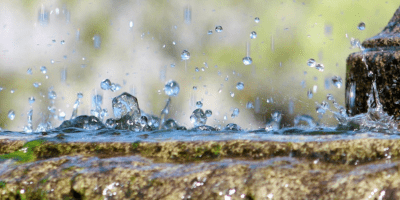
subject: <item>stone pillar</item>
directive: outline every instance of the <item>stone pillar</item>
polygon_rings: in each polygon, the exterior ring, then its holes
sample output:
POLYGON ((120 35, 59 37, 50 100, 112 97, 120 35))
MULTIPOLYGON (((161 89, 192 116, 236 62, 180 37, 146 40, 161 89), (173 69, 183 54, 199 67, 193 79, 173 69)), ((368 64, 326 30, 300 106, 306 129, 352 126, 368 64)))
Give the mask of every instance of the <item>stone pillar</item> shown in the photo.
MULTIPOLYGON (((392 18, 382 32, 375 36, 364 41, 362 44, 363 51, 350 54, 347 59, 346 80, 346 92, 345 96, 347 113, 351 116, 361 113, 367 112, 368 108, 368 94, 371 93, 372 83, 375 79, 380 102, 382 104, 383 108, 389 115, 393 115, 396 119, 400 119, 400 7, 399 7, 392 18)), ((377 103, 375 98, 372 105, 377 103)))

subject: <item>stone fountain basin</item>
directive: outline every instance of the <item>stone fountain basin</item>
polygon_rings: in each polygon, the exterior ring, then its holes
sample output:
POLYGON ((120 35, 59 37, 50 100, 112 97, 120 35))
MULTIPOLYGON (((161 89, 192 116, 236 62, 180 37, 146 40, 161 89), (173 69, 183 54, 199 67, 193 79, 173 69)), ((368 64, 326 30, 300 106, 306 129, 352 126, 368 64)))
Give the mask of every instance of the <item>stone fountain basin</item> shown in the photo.
MULTIPOLYGON (((344 134, 336 135, 283 135, 234 132, 220 132, 215 135, 232 135, 239 134, 248 139, 179 141, 171 140, 150 141, 145 135, 141 141, 116 141, 112 142, 98 141, 91 142, 54 140, 45 137, 32 139, 23 138, 0 139, 0 199, 190 199, 354 199, 374 198, 393 199, 400 199, 400 178, 399 171, 400 143, 399 136, 379 133, 344 134), (258 139, 250 139, 250 135, 259 135, 258 139)), ((163 134, 175 134, 171 131, 163 134)))

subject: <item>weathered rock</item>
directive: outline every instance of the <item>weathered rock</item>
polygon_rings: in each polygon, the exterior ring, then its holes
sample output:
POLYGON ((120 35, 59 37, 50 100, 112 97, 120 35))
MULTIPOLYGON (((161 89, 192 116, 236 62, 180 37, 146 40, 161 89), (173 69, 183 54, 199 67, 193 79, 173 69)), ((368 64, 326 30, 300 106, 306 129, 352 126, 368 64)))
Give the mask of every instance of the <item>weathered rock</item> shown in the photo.
MULTIPOLYGON (((227 195, 235 199, 267 199, 271 197, 275 199, 364 199, 370 197, 374 199, 382 196, 386 199, 399 199, 400 193, 396 188, 400 188, 400 140, 366 139, 321 142, 303 142, 299 143, 287 142, 235 140, 231 141, 187 142, 166 142, 152 143, 148 142, 122 143, 80 143, 76 142, 66 143, 40 142, 31 141, 24 145, 25 151, 31 152, 38 161, 29 161, 24 163, 1 159, 8 153, 0 156, 0 199, 190 199, 222 199, 227 195)), ((0 149, 12 148, 15 143, 8 140, 0 140, 0 149)), ((3 149, 3 153, 11 152, 3 149)))
POLYGON ((376 84, 380 102, 387 113, 400 119, 400 62, 400 7, 395 13, 393 17, 383 31, 377 35, 364 41, 361 45, 366 49, 362 52, 357 52, 350 55, 347 60, 346 101, 346 107, 349 115, 354 115, 367 112, 368 108, 368 95, 371 91, 373 80, 376 80, 376 84))

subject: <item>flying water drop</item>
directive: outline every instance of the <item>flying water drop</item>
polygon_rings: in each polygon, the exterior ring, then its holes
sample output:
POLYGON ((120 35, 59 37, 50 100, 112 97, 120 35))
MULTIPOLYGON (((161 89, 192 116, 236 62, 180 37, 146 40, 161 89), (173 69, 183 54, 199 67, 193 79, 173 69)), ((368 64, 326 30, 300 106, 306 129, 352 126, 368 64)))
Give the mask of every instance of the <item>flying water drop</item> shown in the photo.
POLYGON ((211 117, 212 115, 212 111, 210 110, 206 110, 205 113, 207 117, 211 117))
POLYGON ((255 18, 255 23, 259 23, 260 22, 260 18, 258 17, 255 18))
POLYGON ((197 101, 196 104, 197 109, 198 108, 202 108, 203 104, 201 101, 197 101))
POLYGON ((12 110, 11 109, 8 113, 8 117, 10 120, 14 120, 15 118, 15 112, 12 110))
POLYGON ((307 92, 307 96, 310 100, 313 96, 313 93, 311 89, 310 88, 307 92))
POLYGON ((360 30, 364 30, 365 28, 365 23, 363 22, 361 22, 359 23, 357 28, 360 30))
POLYGON ((189 60, 190 58, 190 52, 186 50, 183 50, 182 54, 181 52, 181 59, 184 60, 189 60))
POLYGON ((316 63, 314 59, 312 58, 310 58, 307 63, 308 66, 311 67, 315 67, 316 65, 316 63))
POLYGON ((249 109, 250 109, 254 108, 253 102, 249 101, 248 103, 247 101, 246 108, 249 109))
POLYGON ((240 109, 236 108, 233 110, 233 113, 231 115, 232 118, 234 118, 238 116, 240 111, 238 110, 240 109))
POLYGON ((94 48, 99 49, 101 46, 101 39, 100 35, 96 35, 98 34, 94 35, 92 39, 93 41, 94 48))
POLYGON ((180 89, 178 83, 175 81, 171 80, 169 81, 165 84, 164 90, 165 92, 168 96, 177 96, 179 93, 180 89))
POLYGON ((252 64, 252 58, 247 56, 248 57, 244 57, 242 60, 244 64, 244 65, 248 65, 252 64))
POLYGON ((319 63, 317 64, 316 64, 315 68, 321 72, 325 71, 324 70, 324 65, 319 63))
POLYGON ((109 90, 111 87, 111 81, 108 79, 106 79, 102 81, 100 85, 101 87, 101 89, 105 90, 109 90))
POLYGON ((337 87, 337 88, 341 88, 342 84, 342 78, 339 76, 334 76, 333 75, 332 80, 333 85, 337 87))
POLYGON ((222 26, 216 26, 215 29, 216 32, 219 33, 223 31, 223 30, 222 26))
POLYGON ((210 35, 214 32, 211 30, 210 30, 206 33, 209 35, 210 35))
POLYGON ((253 39, 255 39, 257 37, 257 33, 254 31, 253 30, 250 34, 250 38, 253 39))
POLYGON ((40 71, 44 74, 48 73, 47 72, 47 68, 45 66, 41 66, 40 71))
POLYGON ((57 95, 55 91, 52 90, 48 92, 48 99, 52 99, 52 100, 56 99, 57 95))
POLYGON ((244 83, 242 82, 238 82, 236 86, 236 89, 239 90, 243 90, 244 88, 244 83))
POLYGON ((29 104, 31 104, 31 105, 35 102, 35 98, 33 97, 29 97, 28 101, 29 99, 29 104))

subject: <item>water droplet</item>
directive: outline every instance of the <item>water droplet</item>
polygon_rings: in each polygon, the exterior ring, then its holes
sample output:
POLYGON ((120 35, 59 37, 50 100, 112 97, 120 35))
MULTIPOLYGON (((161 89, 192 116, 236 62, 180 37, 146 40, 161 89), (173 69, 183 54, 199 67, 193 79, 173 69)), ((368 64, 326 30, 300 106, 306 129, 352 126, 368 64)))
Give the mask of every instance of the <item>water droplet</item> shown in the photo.
POLYGON ((65 120, 65 116, 66 116, 65 112, 60 112, 58 116, 58 118, 60 121, 64 121, 65 120))
POLYGON ((244 83, 242 82, 238 82, 236 86, 236 89, 239 90, 243 90, 244 88, 244 83))
POLYGON ((365 23, 363 22, 361 22, 359 23, 357 28, 360 30, 364 30, 365 28, 365 23))
POLYGON ((219 33, 223 31, 223 30, 222 26, 216 26, 215 29, 216 32, 219 33))
POLYGON ((196 72, 199 72, 199 68, 197 66, 195 69, 196 72))
POLYGON ((271 119, 266 125, 266 126, 265 130, 268 131, 272 131, 279 130, 280 128, 280 124, 282 116, 281 117, 281 112, 277 111, 275 111, 275 112, 271 114, 271 119))
POLYGON ((176 45, 176 42, 174 41, 171 43, 174 45, 176 45))
POLYGON ((78 93, 77 94, 77 98, 79 99, 83 98, 83 94, 80 92, 78 93))
POLYGON ((255 17, 255 23, 259 23, 260 21, 259 17, 255 17))
POLYGON ((235 94, 232 92, 230 92, 230 96, 233 97, 234 97, 235 94))
POLYGON ((244 57, 242 60, 245 65, 250 65, 252 62, 252 58, 250 57, 244 57))
POLYGON ((32 75, 32 68, 28 68, 27 73, 27 74, 32 75))
POLYGON ((197 87, 195 86, 193 86, 193 90, 197 90, 197 87))
POLYGON ((4 89, 1 85, 0 87, 0 91, 2 91, 4 89))
POLYGON ((212 111, 210 110, 206 110, 205 113, 207 117, 211 117, 212 115, 212 111))
POLYGON ((173 68, 175 67, 175 63, 170 64, 170 67, 173 68))
POLYGON ((315 68, 321 72, 325 71, 324 70, 324 65, 319 63, 317 64, 316 64, 315 68))
POLYGON ((8 117, 10 120, 14 120, 15 118, 15 112, 12 110, 11 109, 8 113, 8 117))
POLYGON ((168 96, 177 96, 179 93, 180 89, 178 83, 172 80, 171 80, 169 81, 165 84, 164 90, 165 92, 168 96))
POLYGON ((29 100, 29 104, 33 104, 35 102, 35 98, 33 97, 29 97, 28 100, 29 100))
POLYGON ((38 87, 42 84, 38 82, 34 82, 36 83, 33 83, 33 86, 37 88, 38 87))
POLYGON ((190 120, 194 125, 194 126, 198 127, 197 126, 205 125, 206 121, 207 121, 207 117, 202 109, 198 108, 199 109, 194 110, 191 116, 190 115, 190 120))
POLYGON ((211 30, 210 30, 206 33, 209 35, 210 35, 214 32, 211 30))
POLYGON ((114 98, 113 97, 112 104, 114 116, 117 120, 127 115, 133 120, 140 118, 141 114, 138 103, 137 98, 133 96, 128 93, 125 92, 120 95, 114 98))
POLYGON ((353 48, 357 48, 361 47, 361 44, 359 40, 354 38, 351 38, 350 43, 352 47, 353 48))
POLYGON ((254 108, 253 102, 249 101, 248 103, 247 101, 246 108, 249 109, 250 109, 254 108))
POLYGON ((253 30, 250 34, 250 38, 253 39, 255 39, 257 37, 257 33, 254 31, 253 30))
POLYGON ((327 94, 327 100, 331 100, 330 101, 334 100, 334 98, 332 94, 327 94))
POLYGON ((11 89, 10 92, 11 93, 13 94, 15 91, 14 89, 11 89))
POLYGON ((312 58, 310 58, 307 63, 308 66, 311 67, 315 67, 316 65, 316 63, 314 59, 312 58))
POLYGON ((134 24, 133 25, 133 21, 130 21, 129 23, 129 27, 132 28, 134 24))
POLYGON ((40 71, 44 74, 48 73, 47 72, 47 68, 45 66, 41 66, 40 71))
POLYGON ((201 101, 197 101, 196 104, 197 109, 198 108, 202 108, 203 104, 201 101))
POLYGON ((231 115, 232 119, 233 118, 237 117, 239 113, 239 109, 237 108, 236 107, 233 111, 233 113, 231 115))
POLYGON ((48 24, 49 20, 49 13, 45 8, 43 4, 42 3, 41 9, 39 11, 38 15, 38 19, 39 23, 43 26, 46 26, 48 24))
POLYGON ((190 24, 191 22, 191 17, 192 11, 190 6, 187 6, 184 11, 184 20, 186 24, 190 24))
POLYGON ((332 80, 333 85, 337 87, 337 88, 341 88, 342 84, 342 78, 339 76, 334 76, 333 75, 332 80))
POLYGON ((162 129, 169 130, 177 129, 178 127, 178 126, 177 122, 173 119, 169 119, 165 121, 162 126, 162 129))
POLYGON ((56 99, 57 95, 56 96, 56 92, 51 90, 51 91, 48 92, 48 98, 53 100, 56 99))
POLYGON ((182 54, 181 52, 181 59, 184 60, 188 60, 190 57, 190 52, 186 50, 183 50, 182 54))
POLYGON ((100 85, 101 87, 101 89, 105 90, 109 90, 111 87, 111 81, 108 79, 106 79, 102 81, 100 85))
POLYGON ((310 88, 307 92, 307 96, 310 100, 313 96, 313 93, 311 89, 310 88))
POLYGON ((93 41, 94 48, 99 49, 101 46, 101 39, 100 35, 94 35, 92 39, 93 41))
POLYGON ((369 78, 373 77, 374 73, 371 71, 368 72, 368 77, 371 77, 369 78))
POLYGON ((64 45, 65 43, 64 39, 63 41, 62 39, 60 42, 61 45, 64 45))
POLYGON ((205 68, 203 67, 200 69, 203 71, 205 71, 205 68))
POLYGON ((121 85, 119 84, 112 83, 110 89, 112 92, 115 92, 120 90, 121 89, 121 85))

